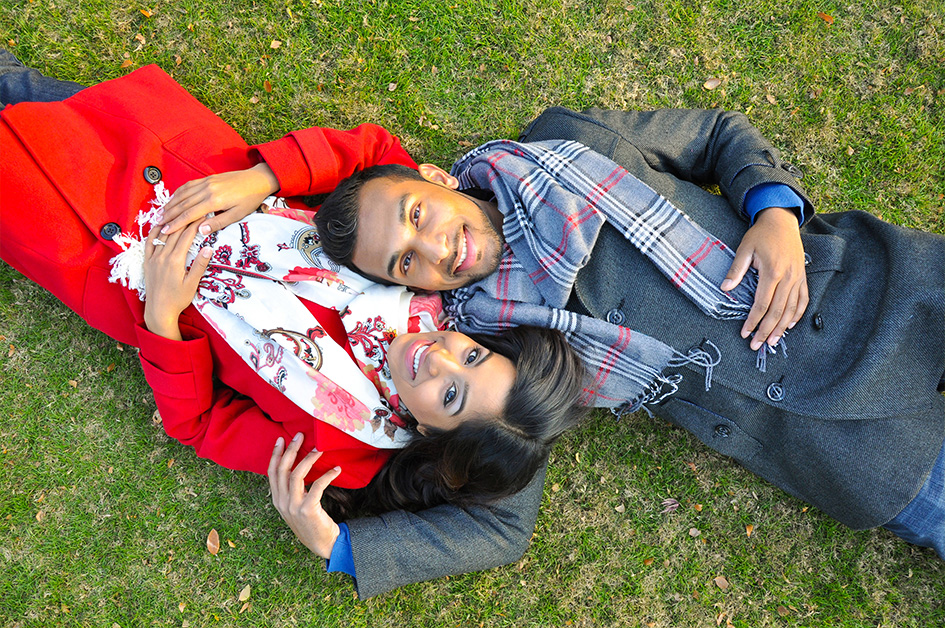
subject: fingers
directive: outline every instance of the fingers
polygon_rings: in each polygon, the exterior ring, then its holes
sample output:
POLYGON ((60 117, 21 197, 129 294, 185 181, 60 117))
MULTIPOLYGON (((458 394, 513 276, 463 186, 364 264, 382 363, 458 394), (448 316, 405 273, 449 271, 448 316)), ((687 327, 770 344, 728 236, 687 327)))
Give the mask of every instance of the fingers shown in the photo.
POLYGON ((172 196, 165 207, 163 218, 164 224, 160 231, 164 235, 173 233, 201 218, 210 210, 203 210, 203 204, 210 199, 211 193, 208 187, 208 177, 186 183, 179 188, 172 196))
POLYGON ((724 291, 729 291, 735 288, 741 281, 749 269, 753 258, 753 252, 750 250, 744 250, 748 247, 740 247, 736 250, 736 254, 731 266, 725 278, 719 288, 724 291))
POLYGON ((279 464, 281 460, 284 449, 284 439, 280 436, 276 441, 269 463, 267 470, 267 475, 274 504, 278 495, 282 495, 282 490, 277 475, 279 464))

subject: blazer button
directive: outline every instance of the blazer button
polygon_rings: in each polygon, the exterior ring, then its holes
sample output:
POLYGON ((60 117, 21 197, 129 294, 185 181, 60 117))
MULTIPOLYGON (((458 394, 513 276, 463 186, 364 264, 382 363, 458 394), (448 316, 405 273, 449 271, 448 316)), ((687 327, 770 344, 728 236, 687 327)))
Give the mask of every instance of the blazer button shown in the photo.
POLYGON ((778 382, 774 382, 768 386, 766 393, 768 397, 771 401, 778 402, 783 401, 785 394, 784 388, 782 384, 778 382))
POLYGON ((611 324, 619 326, 623 324, 625 318, 623 313, 619 308, 614 308, 607 312, 606 317, 606 321, 611 324))
POLYGON ((809 253, 805 252, 804 255, 804 262, 805 266, 809 266, 811 264, 812 260, 812 259, 809 253))
POLYGON ((162 174, 160 169, 153 166, 149 166, 144 169, 143 174, 145 181, 150 184, 155 184, 162 180, 162 174))
POLYGON ((121 232, 121 230, 118 224, 114 222, 107 223, 101 228, 100 233, 101 237, 106 240, 111 240, 117 235, 121 232))
POLYGON ((823 318, 820 313, 815 313, 812 320, 812 324, 815 330, 819 330, 823 329, 824 325, 823 318))
POLYGON ((804 178, 803 172, 799 168, 788 162, 781 162, 781 168, 783 169, 794 177, 798 179, 804 178))
POLYGON ((731 430, 729 426, 722 424, 720 424, 714 427, 714 437, 721 438, 728 438, 731 434, 731 430))

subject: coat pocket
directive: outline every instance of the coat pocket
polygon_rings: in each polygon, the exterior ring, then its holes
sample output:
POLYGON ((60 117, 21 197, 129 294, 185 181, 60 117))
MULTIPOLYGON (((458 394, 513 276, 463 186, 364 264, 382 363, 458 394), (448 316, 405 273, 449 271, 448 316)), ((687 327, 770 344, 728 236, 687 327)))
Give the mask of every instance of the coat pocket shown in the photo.
POLYGON ((694 435, 706 445, 724 455, 732 457, 743 463, 750 461, 762 448, 762 444, 749 435, 731 420, 688 401, 678 398, 671 398, 667 403, 659 408, 658 414, 676 425, 685 429, 694 435))

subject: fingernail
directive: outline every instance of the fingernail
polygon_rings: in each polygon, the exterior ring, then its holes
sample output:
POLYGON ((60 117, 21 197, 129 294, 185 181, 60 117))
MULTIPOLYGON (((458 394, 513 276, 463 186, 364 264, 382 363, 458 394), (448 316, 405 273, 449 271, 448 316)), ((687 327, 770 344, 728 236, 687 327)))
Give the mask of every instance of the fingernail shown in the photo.
POLYGON ((299 432, 293 437, 292 442, 296 442, 302 439, 303 435, 301 432, 299 432))
POLYGON ((208 259, 212 256, 213 250, 213 249, 209 247, 205 247, 201 249, 200 254, 203 258, 207 258, 208 259))
POLYGON ((780 336, 778 336, 768 340, 768 344, 773 347, 776 346, 780 339, 780 336))
POLYGON ((727 291, 733 288, 735 283, 731 280, 727 279, 725 280, 724 280, 720 286, 721 291, 727 291))
POLYGON ((161 234, 167 234, 169 231, 169 227, 170 226, 166 225, 162 227, 160 231, 161 234))
POLYGON ((275 448, 279 448, 283 446, 284 442, 284 440, 282 436, 278 437, 275 446, 275 448))
POLYGON ((796 320, 795 322, 791 322, 788 326, 788 329, 793 329, 796 324, 796 320))
POLYGON ((199 232, 203 235, 207 235, 211 232, 211 228, 208 224, 204 224, 199 227, 199 232))
POLYGON ((336 466, 332 469, 335 471, 339 472, 341 471, 341 467, 340 466, 336 466))

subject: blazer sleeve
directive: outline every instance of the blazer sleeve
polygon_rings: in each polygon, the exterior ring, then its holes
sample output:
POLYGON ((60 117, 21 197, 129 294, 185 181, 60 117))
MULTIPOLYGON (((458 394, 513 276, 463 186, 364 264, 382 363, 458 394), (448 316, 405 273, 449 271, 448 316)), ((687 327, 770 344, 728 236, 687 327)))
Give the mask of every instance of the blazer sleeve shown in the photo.
POLYGON ((299 196, 331 192, 340 181, 357 171, 374 165, 394 163, 416 168, 415 163, 402 147, 398 139, 380 126, 372 124, 364 124, 347 131, 316 127, 292 132, 279 140, 251 147, 251 158, 264 160, 278 179, 280 185, 279 196, 299 196))
POLYGON ((647 167, 699 185, 717 185, 735 210, 747 217, 744 208, 745 197, 752 188, 764 183, 780 183, 788 186, 803 199, 803 217, 805 221, 813 215, 814 209, 799 182, 803 174, 799 169, 781 158, 780 154, 741 113, 721 110, 700 110, 666 109, 651 111, 615 111, 591 109, 578 113, 556 106, 544 112, 525 129, 520 141, 536 141, 552 139, 568 139, 581 142, 609 157, 633 173, 632 164, 640 164, 641 156, 647 167))
MULTIPOLYGON (((250 398, 224 385, 215 379, 210 343, 205 331, 180 323, 183 341, 173 341, 151 333, 140 323, 136 329, 140 349, 139 358, 147 380, 152 389, 165 431, 171 437, 195 449, 198 456, 210 459, 224 467, 266 475, 273 446, 280 435, 288 442, 297 432, 304 432, 306 447, 317 442, 315 419, 301 412, 277 421, 269 416, 250 398)), ((387 458, 372 448, 338 448, 324 453, 307 479, 312 481, 335 466, 340 465, 350 473, 348 478, 336 483, 341 487, 356 488, 366 484, 387 458)))
POLYGON ((446 576, 488 569, 518 561, 526 551, 533 532, 541 500, 548 461, 522 491, 488 506, 466 508, 444 505, 413 513, 402 511, 389 512, 375 517, 361 518, 348 521, 356 575, 356 586, 359 598, 363 600, 404 585, 446 576))

